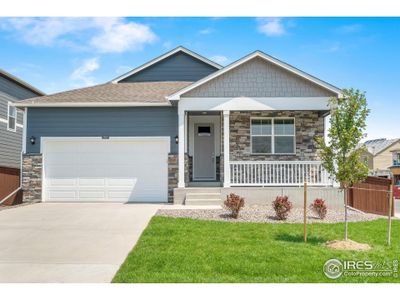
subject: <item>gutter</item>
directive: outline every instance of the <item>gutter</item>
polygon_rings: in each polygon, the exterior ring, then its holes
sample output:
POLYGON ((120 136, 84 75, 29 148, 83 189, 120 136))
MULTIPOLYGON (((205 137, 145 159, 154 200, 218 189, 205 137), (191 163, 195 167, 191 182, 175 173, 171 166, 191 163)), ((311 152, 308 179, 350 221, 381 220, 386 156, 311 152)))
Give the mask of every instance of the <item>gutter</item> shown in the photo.
POLYGON ((168 102, 162 103, 154 103, 138 102, 134 103, 120 102, 92 102, 70 103, 29 103, 17 102, 13 105, 18 108, 31 107, 147 107, 158 107, 156 106, 163 107, 172 106, 172 104, 168 102))

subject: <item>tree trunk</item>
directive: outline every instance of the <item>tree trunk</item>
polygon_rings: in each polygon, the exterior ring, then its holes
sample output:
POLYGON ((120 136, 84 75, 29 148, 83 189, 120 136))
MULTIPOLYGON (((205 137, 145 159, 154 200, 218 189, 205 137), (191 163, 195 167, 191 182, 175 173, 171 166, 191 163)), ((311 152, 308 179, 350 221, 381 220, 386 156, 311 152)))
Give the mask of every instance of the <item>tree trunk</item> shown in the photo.
POLYGON ((348 200, 348 189, 346 188, 344 188, 344 198, 345 214, 345 229, 344 240, 347 241, 348 239, 348 216, 347 212, 348 200))

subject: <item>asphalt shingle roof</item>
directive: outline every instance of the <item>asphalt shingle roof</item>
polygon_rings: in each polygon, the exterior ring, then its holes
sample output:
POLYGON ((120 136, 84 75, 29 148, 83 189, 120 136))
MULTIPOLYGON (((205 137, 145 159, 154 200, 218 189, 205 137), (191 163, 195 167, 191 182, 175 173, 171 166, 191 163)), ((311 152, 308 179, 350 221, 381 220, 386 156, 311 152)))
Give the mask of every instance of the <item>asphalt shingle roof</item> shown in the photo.
POLYGON ((389 139, 381 138, 383 139, 378 139, 366 141, 364 144, 367 148, 368 152, 369 152, 373 155, 375 155, 383 150, 387 148, 396 142, 400 140, 399 138, 393 139, 389 139))
POLYGON ((20 102, 20 104, 60 104, 65 103, 69 104, 74 103, 104 103, 109 102, 132 103, 149 103, 153 104, 160 103, 168 103, 165 97, 191 84, 193 82, 137 82, 133 83, 120 83, 116 84, 112 83, 101 84, 95 86, 77 89, 67 91, 39 97, 30 98, 20 102))

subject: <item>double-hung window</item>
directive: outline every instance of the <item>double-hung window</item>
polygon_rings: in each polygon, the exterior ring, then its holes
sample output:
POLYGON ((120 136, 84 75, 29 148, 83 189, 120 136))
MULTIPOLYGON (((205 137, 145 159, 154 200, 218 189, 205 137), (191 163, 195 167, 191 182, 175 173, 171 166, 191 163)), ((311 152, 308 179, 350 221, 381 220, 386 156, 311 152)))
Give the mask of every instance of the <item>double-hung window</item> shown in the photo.
POLYGON ((10 131, 16 131, 16 119, 17 115, 16 108, 17 107, 13 106, 11 102, 8 102, 8 124, 7 129, 10 131))
POLYGON ((295 154, 295 124, 293 118, 255 118, 251 120, 251 140, 252 154, 295 154))

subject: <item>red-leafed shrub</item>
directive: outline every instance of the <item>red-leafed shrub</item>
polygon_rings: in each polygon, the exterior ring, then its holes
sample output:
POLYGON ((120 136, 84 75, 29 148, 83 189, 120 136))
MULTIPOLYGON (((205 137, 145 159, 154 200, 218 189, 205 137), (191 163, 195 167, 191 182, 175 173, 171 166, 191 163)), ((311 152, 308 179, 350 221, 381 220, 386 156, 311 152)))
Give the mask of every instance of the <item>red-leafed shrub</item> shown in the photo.
POLYGON ((318 198, 314 200, 314 201, 310 206, 313 210, 319 217, 320 219, 324 219, 327 213, 327 205, 326 205, 324 200, 320 198, 318 198))
POLYGON ((277 196, 272 205, 275 211, 277 218, 281 220, 286 220, 289 213, 292 207, 292 203, 289 201, 287 196, 277 196))
POLYGON ((233 193, 229 194, 224 202, 225 207, 231 212, 231 216, 234 218, 237 218, 239 214, 239 212, 244 206, 244 198, 237 195, 233 193))

